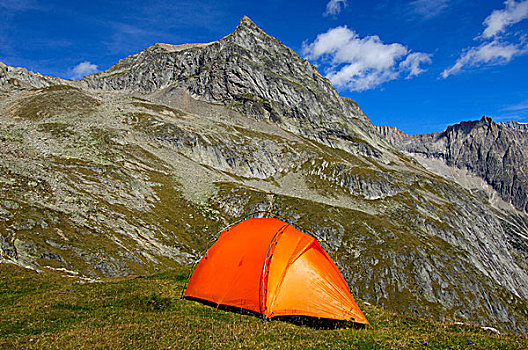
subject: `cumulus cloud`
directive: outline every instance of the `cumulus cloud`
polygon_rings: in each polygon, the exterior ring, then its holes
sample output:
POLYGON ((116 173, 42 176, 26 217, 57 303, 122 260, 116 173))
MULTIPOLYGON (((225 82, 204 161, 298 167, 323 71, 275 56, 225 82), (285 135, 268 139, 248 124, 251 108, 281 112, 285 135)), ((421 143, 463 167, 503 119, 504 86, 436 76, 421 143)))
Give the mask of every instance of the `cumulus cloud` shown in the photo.
POLYGON ((432 55, 418 52, 415 52, 408 55, 404 61, 400 62, 400 67, 402 71, 408 71, 408 75, 407 75, 406 79, 409 79, 422 73, 427 71, 421 67, 421 64, 431 64, 432 62, 431 56, 432 55))
POLYGON ((483 21, 484 29, 481 35, 475 39, 482 41, 480 45, 465 48, 454 65, 446 69, 441 73, 441 77, 445 79, 451 75, 460 73, 466 68, 505 64, 509 62, 516 56, 525 55, 528 51, 528 46, 526 43, 526 36, 518 34, 508 34, 507 29, 514 24, 528 18, 528 0, 517 2, 514 0, 505 0, 505 9, 495 10, 483 21))
POLYGON ((325 71, 327 77, 336 87, 347 88, 352 91, 361 91, 375 88, 388 81, 396 79, 403 75, 410 78, 424 72, 422 65, 431 63, 431 55, 418 52, 410 52, 407 47, 398 43, 386 44, 376 35, 362 38, 356 33, 345 26, 339 26, 317 36, 313 43, 304 43, 302 51, 307 59, 326 64, 328 67, 325 71))
POLYGON ((414 0, 409 4, 414 8, 414 12, 419 15, 426 19, 434 17, 438 15, 446 9, 449 5, 450 0, 414 0))
POLYGON ((74 67, 71 71, 71 77, 74 79, 79 79, 86 75, 92 74, 98 71, 98 66, 88 61, 83 61, 74 67))
POLYGON ((342 9, 343 8, 347 6, 347 1, 349 0, 331 0, 327 3, 326 10, 323 15, 326 16, 332 15, 336 15, 340 13, 342 9))
POLYGON ((501 10, 494 10, 483 22, 485 28, 482 34, 482 38, 491 38, 503 33, 506 29, 508 27, 523 20, 528 18, 528 0, 517 2, 514 0, 508 0, 504 2, 505 8, 501 10))

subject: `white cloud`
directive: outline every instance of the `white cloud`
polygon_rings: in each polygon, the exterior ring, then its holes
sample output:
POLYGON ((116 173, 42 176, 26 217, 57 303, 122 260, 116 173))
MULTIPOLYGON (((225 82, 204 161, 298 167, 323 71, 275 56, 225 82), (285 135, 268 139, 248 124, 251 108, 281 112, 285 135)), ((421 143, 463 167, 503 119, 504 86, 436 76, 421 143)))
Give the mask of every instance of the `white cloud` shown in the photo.
POLYGON ((442 73, 442 77, 446 78, 451 75, 458 73, 465 67, 477 67, 485 64, 490 65, 506 64, 516 55, 520 54, 524 51, 517 45, 504 43, 496 41, 491 41, 493 42, 485 43, 477 47, 466 49, 453 66, 448 69, 445 69, 442 73))
POLYGON ((505 64, 511 61, 514 56, 520 55, 526 53, 527 49, 517 44, 506 43, 495 40, 490 42, 484 43, 477 47, 472 47, 468 49, 461 55, 453 66, 445 70, 440 74, 444 79, 451 75, 459 73, 465 67, 478 67, 484 65, 494 65, 505 64))
POLYGON ((405 78, 409 79, 422 73, 426 71, 425 69, 421 68, 421 64, 432 64, 431 54, 428 54, 417 52, 408 55, 404 61, 400 62, 400 68, 404 71, 409 71, 408 76, 405 78))
POLYGON ((438 15, 446 9, 449 5, 450 0, 414 0, 409 4, 414 8, 414 12, 419 15, 427 19, 434 17, 438 15))
POLYGON ((307 59, 324 63, 329 65, 325 72, 328 79, 337 87, 346 88, 352 91, 360 91, 372 89, 388 81, 396 79, 402 74, 409 78, 425 71, 421 66, 422 64, 431 63, 431 55, 423 53, 412 53, 403 45, 398 43, 384 44, 377 35, 360 38, 358 34, 344 26, 340 26, 318 35, 313 43, 304 43, 302 51, 307 59))
POLYGON ((21 11, 34 10, 38 10, 43 9, 33 0, 0 0, 0 8, 4 8, 5 10, 12 11, 21 11))
POLYGON ((517 2, 514 0, 508 0, 504 2, 505 8, 501 10, 494 10, 483 22, 485 28, 482 34, 482 38, 491 38, 503 33, 506 29, 508 27, 523 20, 528 18, 528 0, 517 2))
POLYGON ((79 79, 86 75, 92 74, 98 71, 98 66, 89 62, 90 61, 84 61, 75 66, 71 71, 71 77, 74 79, 79 79))
POLYGON ((493 116, 493 120, 499 122, 517 121, 518 122, 522 124, 526 124, 526 122, 528 119, 528 117, 526 116, 517 115, 513 114, 514 115, 502 115, 496 116, 498 115, 493 116))
POLYGON ((525 101, 517 104, 516 104, 508 106, 502 109, 502 110, 507 111, 528 111, 528 100, 525 101))
POLYGON ((336 15, 340 13, 342 9, 343 8, 347 6, 347 1, 349 0, 331 0, 327 3, 326 10, 323 15, 325 16, 332 15, 336 15))
POLYGON ((465 48, 453 66, 447 68, 441 73, 441 77, 445 79, 451 75, 457 74, 463 71, 467 67, 475 67, 505 64, 509 62, 516 56, 525 55, 528 51, 528 46, 526 43, 526 35, 517 34, 511 35, 506 31, 508 27, 523 20, 528 18, 528 0, 524 0, 520 2, 513 0, 505 0, 505 9, 495 10, 484 20, 483 24, 485 28, 480 36, 475 38, 482 41, 481 45, 465 48))

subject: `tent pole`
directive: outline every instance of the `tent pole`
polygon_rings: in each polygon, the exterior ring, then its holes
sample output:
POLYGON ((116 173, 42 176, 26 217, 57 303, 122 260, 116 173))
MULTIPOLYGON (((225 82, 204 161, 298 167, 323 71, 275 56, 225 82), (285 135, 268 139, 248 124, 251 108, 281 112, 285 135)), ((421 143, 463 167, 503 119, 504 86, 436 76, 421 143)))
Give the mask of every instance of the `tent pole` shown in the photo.
MULTIPOLYGON (((262 283, 261 281, 262 287, 262 310, 263 318, 265 321, 267 320, 266 315, 266 307, 265 303, 266 299, 265 300, 266 293, 265 282, 266 272, 266 268, 268 264, 268 260, 268 256, 270 252, 271 246, 273 243, 278 234, 286 228, 289 224, 285 224, 275 233, 270 242, 267 249, 266 255, 264 261, 262 276, 262 283)), ((270 255, 269 259, 271 259, 270 255)))

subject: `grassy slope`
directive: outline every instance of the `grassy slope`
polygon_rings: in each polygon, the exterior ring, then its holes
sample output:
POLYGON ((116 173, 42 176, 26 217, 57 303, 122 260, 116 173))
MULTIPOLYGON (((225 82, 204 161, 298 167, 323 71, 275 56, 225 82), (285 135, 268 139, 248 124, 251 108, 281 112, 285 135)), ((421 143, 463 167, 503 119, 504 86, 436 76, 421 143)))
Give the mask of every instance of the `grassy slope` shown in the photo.
POLYGON ((528 340, 510 335, 496 335, 473 327, 434 322, 409 316, 403 316, 385 311, 379 308, 360 304, 374 327, 366 329, 355 329, 319 330, 277 321, 265 322, 255 317, 226 312, 191 301, 178 300, 185 283, 188 267, 181 267, 173 271, 142 278, 135 278, 107 280, 102 283, 81 283, 76 279, 61 276, 55 273, 37 273, 9 264, 0 264, 0 307, 2 314, 0 321, 0 348, 26 348, 30 349, 57 348, 114 348, 118 349, 159 348, 189 349, 194 348, 270 348, 293 349, 297 348, 380 349, 420 348, 424 347, 448 349, 474 348, 479 349, 528 349, 528 340))
POLYGON ((496 310, 509 310, 499 326, 511 328, 526 322, 527 302, 498 286, 495 280, 479 271, 470 257, 482 254, 493 256, 502 250, 492 250, 486 241, 476 244, 465 237, 466 227, 491 221, 473 220, 483 212, 464 191, 419 169, 406 159, 387 164, 355 155, 291 135, 265 123, 254 123, 241 116, 233 121, 187 115, 171 108, 142 100, 109 94, 97 94, 66 87, 53 87, 29 92, 9 105, 0 121, 6 128, 1 130, 0 163, 0 232, 7 242, 4 251, 23 262, 73 270, 94 277, 149 274, 170 269, 188 258, 183 254, 202 248, 210 234, 256 210, 269 208, 315 232, 323 233, 337 250, 338 257, 350 270, 350 281, 355 282, 355 292, 364 299, 400 313, 413 312, 442 319, 458 320, 465 319, 490 325, 496 310), (364 188, 371 185, 384 193, 395 187, 400 194, 379 199, 366 199, 364 188), (263 180, 250 176, 249 168, 276 174, 263 180), (268 154, 281 154, 267 162, 268 154))

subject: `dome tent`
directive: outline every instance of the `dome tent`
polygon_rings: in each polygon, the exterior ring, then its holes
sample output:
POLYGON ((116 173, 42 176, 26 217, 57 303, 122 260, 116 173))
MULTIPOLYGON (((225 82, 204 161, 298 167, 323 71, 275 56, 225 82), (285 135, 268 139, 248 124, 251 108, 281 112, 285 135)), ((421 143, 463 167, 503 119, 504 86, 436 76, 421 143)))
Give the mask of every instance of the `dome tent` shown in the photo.
POLYGON ((303 231, 294 225, 268 213, 265 217, 251 216, 221 231, 214 244, 207 249, 193 271, 183 295, 184 298, 196 299, 220 305, 237 307, 259 313, 266 319, 283 316, 305 316, 336 320, 352 321, 359 324, 369 325, 368 321, 356 303, 341 272, 330 256, 322 247, 316 236, 303 231))

